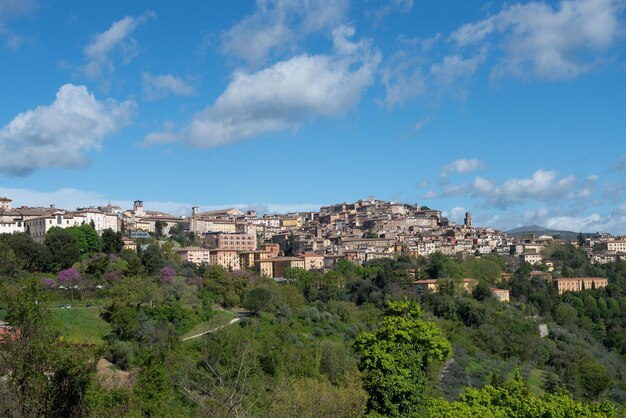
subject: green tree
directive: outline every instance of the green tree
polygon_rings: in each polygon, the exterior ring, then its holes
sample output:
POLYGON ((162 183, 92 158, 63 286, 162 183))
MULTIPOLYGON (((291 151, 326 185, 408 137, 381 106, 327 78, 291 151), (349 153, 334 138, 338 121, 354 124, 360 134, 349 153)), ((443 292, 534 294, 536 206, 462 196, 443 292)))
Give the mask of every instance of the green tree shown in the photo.
POLYGON ((86 252, 90 253, 95 252, 101 251, 102 243, 101 237, 98 234, 94 227, 90 224, 84 224, 79 227, 83 234, 85 238, 86 244, 87 242, 86 252))
POLYGON ((472 292, 472 296, 476 299, 480 301, 490 298, 492 295, 490 287, 487 283, 481 281, 477 285, 472 292))
POLYGON ((19 263, 14 251, 9 245, 4 242, 0 242, 0 276, 9 277, 15 277, 19 270, 19 263))
POLYGON ((158 220, 155 223, 155 235, 157 238, 163 236, 164 229, 167 225, 168 224, 164 221, 158 220))
POLYGON ((24 269, 30 272, 41 271, 49 271, 51 268, 51 257, 50 250, 45 245, 34 242, 29 233, 16 233, 12 234, 0 234, 0 240, 6 243, 14 252, 20 269, 24 269))
POLYGON ((52 262, 55 269, 59 270, 71 267, 74 263, 80 259, 81 249, 74 234, 58 227, 53 227, 47 232, 44 242, 46 246, 50 250, 52 262))
POLYGON ((446 359, 452 351, 451 346, 434 323, 421 320, 422 310, 419 304, 405 300, 398 302, 388 302, 387 307, 383 314, 382 323, 374 332, 364 332, 359 335, 354 344, 354 349, 359 358, 358 367, 364 374, 364 386, 369 395, 368 411, 390 416, 404 416, 419 412, 425 404, 426 397, 425 392, 426 370, 433 361, 446 359))
POLYGON ((270 416, 278 418, 304 417, 341 418, 362 417, 365 411, 367 395, 357 374, 348 374, 344 380, 343 384, 337 387, 327 382, 309 378, 299 379, 289 386, 278 391, 270 416))
POLYGON ((577 234, 577 242, 580 247, 581 247, 585 246, 586 242, 584 235, 583 236, 582 232, 579 232, 578 236, 577 234))
POLYGON ((460 397, 460 402, 448 402, 442 399, 435 399, 430 401, 424 415, 430 417, 441 417, 462 418, 466 417, 521 418, 548 417, 605 417, 609 418, 617 416, 615 407, 608 402, 597 404, 584 404, 573 400, 567 392, 550 393, 537 397, 529 391, 519 371, 512 380, 498 387, 488 385, 480 389, 468 388, 460 397))
POLYGON ((270 291, 262 287, 255 287, 247 292, 244 297, 243 306, 250 311, 255 314, 257 314, 267 306, 271 299, 272 295, 270 291))
POLYGON ((103 231, 102 236, 102 251, 108 254, 116 254, 120 252, 123 248, 124 244, 122 238, 122 232, 115 232, 110 228, 103 231))
POLYGON ((152 243, 142 254, 141 259, 147 273, 151 274, 155 274, 164 266, 165 262, 160 248, 158 244, 152 243))

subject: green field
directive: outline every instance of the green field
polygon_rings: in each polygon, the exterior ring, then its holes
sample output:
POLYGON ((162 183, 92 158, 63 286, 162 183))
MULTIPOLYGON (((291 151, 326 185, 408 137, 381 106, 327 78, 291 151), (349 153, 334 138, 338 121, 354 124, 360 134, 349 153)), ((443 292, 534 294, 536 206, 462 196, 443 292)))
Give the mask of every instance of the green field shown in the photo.
POLYGON ((53 327, 59 331, 62 337, 72 342, 85 343, 97 343, 101 341, 103 337, 110 333, 111 326, 100 317, 101 308, 97 307, 83 308, 76 308, 74 307, 65 309, 57 308, 50 309, 54 322, 53 327))

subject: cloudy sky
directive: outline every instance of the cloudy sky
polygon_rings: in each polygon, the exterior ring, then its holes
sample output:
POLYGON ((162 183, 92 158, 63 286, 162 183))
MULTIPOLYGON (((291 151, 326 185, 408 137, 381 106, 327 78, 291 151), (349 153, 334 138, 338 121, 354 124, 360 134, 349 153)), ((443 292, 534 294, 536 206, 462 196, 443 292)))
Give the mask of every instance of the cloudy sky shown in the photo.
POLYGON ((370 197, 437 207, 457 221, 469 209, 476 223, 505 229, 530 224, 577 231, 626 233, 626 17, 624 0, 512 1, 341 0, 117 1, 76 1, 0 0, 0 196, 12 197, 15 205, 55 205, 66 208, 111 202, 126 206, 136 199, 144 200, 147 208, 186 214, 194 204, 206 209, 225 206, 252 207, 265 211, 316 210, 321 205, 370 197))

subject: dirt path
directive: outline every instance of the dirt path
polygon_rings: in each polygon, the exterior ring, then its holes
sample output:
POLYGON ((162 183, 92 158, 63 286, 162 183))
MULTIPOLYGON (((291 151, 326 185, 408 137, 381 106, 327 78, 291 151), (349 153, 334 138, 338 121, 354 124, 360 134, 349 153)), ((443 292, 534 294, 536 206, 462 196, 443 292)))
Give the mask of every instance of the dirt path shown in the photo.
POLYGON ((221 329, 229 325, 231 325, 239 321, 240 319, 241 318, 237 317, 232 319, 226 324, 224 324, 213 329, 189 336, 181 339, 181 341, 184 341, 196 338, 209 333, 212 333, 221 329))

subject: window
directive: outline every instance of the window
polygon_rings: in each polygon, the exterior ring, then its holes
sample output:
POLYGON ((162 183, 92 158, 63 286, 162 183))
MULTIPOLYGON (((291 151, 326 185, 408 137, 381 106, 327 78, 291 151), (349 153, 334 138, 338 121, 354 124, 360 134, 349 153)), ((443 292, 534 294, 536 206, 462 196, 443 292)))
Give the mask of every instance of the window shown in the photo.
POLYGON ((56 222, 58 225, 62 224, 62 218, 59 214, 56 218, 56 222))

